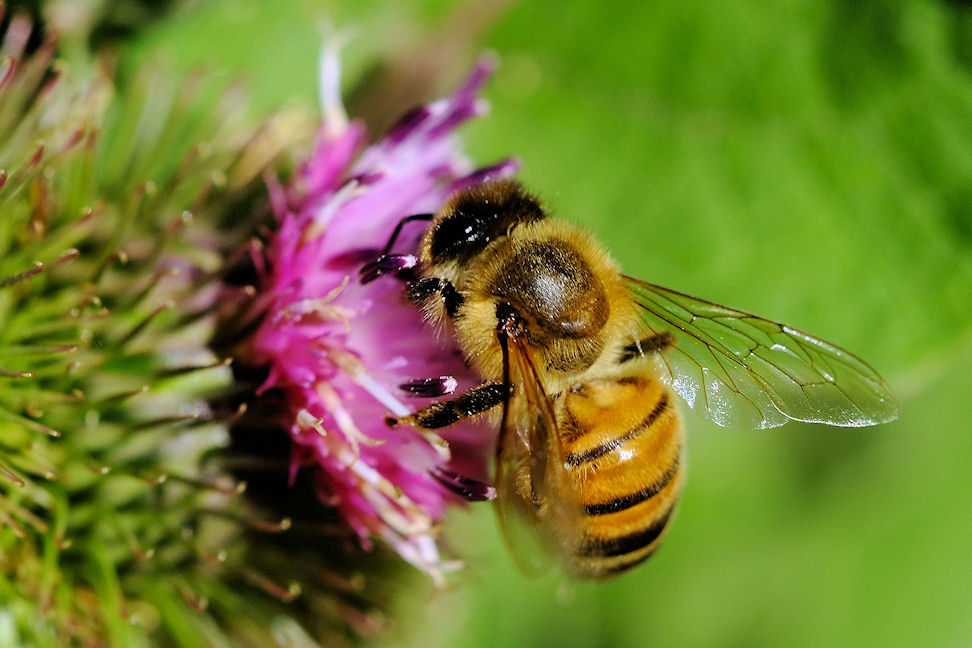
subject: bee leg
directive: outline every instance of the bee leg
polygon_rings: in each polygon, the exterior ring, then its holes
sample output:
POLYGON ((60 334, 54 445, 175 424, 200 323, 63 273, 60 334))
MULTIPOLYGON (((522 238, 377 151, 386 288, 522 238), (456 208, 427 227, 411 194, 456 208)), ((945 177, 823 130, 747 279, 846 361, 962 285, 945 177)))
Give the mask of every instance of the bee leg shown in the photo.
POLYGON ((667 331, 663 331, 644 338, 626 346, 621 349, 618 363, 620 364, 636 358, 647 356, 651 354, 661 352, 675 344, 675 340, 671 333, 667 331))
POLYGON ((433 403, 414 412, 408 416, 400 418, 390 417, 386 418, 386 423, 392 427, 399 424, 408 424, 418 428, 431 429, 438 429, 455 423, 463 419, 483 413, 505 401, 508 393, 507 386, 500 383, 490 382, 482 384, 463 393, 452 399, 433 403))
POLYGON ((496 499, 496 490, 494 486, 436 465, 430 472, 435 479, 449 490, 469 501, 486 501, 496 499))
POLYGON ((417 265, 417 258, 410 254, 390 254, 392 248, 406 223, 416 221, 431 221, 435 214, 427 213, 406 216, 400 220, 379 256, 373 261, 365 265, 360 272, 360 279, 363 284, 369 283, 386 274, 394 274, 408 278, 405 272, 417 265))
POLYGON ((407 296, 410 302, 419 307, 423 306, 436 294, 440 295, 447 314, 450 319, 456 319, 464 302, 464 298, 448 280, 432 277, 425 277, 408 283, 407 296))

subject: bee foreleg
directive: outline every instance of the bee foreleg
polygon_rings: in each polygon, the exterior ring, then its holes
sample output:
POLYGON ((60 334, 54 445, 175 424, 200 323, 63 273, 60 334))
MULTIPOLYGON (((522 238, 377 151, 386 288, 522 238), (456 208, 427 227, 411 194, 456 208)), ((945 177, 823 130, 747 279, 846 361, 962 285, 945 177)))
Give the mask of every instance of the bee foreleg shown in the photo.
POLYGON ((404 423, 420 428, 433 429, 445 427, 466 418, 483 413, 504 402, 508 392, 506 385, 499 383, 492 382, 482 384, 463 393, 454 398, 433 403, 414 412, 410 415, 402 418, 388 417, 385 421, 391 426, 404 423))
POLYGON ((618 364, 623 363, 638 357, 643 357, 653 353, 661 352, 674 345, 675 341, 671 333, 667 331, 662 331, 637 341, 622 348, 619 355, 618 364))
POLYGON ((424 277, 408 283, 407 292, 407 297, 412 304, 422 307, 437 294, 441 297, 446 312, 450 319, 455 319, 464 303, 464 298, 448 280, 434 277, 424 277))

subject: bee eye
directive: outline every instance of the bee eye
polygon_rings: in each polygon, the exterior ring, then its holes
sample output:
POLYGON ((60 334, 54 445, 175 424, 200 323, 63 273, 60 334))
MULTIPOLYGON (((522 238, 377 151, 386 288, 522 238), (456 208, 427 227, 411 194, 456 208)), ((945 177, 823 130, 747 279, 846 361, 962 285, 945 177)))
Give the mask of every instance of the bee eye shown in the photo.
MULTIPOLYGON (((456 210, 439 222, 432 236, 430 251, 434 262, 439 262, 462 259, 466 259, 483 250, 493 238, 489 220, 477 214, 470 214, 456 210)), ((493 220, 495 224, 495 214, 493 220)))
POLYGON ((444 215, 433 228, 429 249, 432 262, 465 261, 482 251, 495 239, 508 235, 517 224, 544 219, 544 213, 539 203, 529 195, 514 181, 497 180, 487 182, 454 195, 444 215))

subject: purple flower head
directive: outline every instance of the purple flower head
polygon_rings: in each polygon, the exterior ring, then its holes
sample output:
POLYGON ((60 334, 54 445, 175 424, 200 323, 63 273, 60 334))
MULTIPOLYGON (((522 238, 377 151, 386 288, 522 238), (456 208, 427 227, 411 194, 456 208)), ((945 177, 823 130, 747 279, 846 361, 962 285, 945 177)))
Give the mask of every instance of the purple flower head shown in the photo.
MULTIPOLYGON (((288 188, 269 183, 278 227, 256 259, 266 315, 252 341, 250 361, 270 368, 261 390, 276 389, 284 392, 292 423, 291 480, 301 470, 313 470, 320 500, 338 508, 366 549, 374 537, 384 538, 402 557, 438 578, 444 567, 434 535, 448 505, 462 500, 456 493, 486 496, 478 482, 458 475, 484 476, 490 437, 484 427, 468 423, 449 430, 446 438, 405 426, 389 427, 386 416, 402 417, 428 402, 428 396, 439 396, 477 384, 451 340, 426 326, 419 311, 405 300, 403 283, 391 275, 366 284, 357 277, 362 267, 378 257, 396 226, 409 215, 435 212, 453 191, 491 176, 508 176, 516 170, 512 160, 476 171, 460 150, 454 130, 465 121, 484 112, 486 106, 476 94, 492 71, 490 62, 480 62, 466 82, 451 96, 407 113, 384 138, 367 146, 363 125, 346 120, 338 95, 338 60, 333 51, 327 51, 321 65, 324 118, 315 149, 288 188)), ((396 242, 389 272, 412 265, 423 223, 407 221, 396 242)))

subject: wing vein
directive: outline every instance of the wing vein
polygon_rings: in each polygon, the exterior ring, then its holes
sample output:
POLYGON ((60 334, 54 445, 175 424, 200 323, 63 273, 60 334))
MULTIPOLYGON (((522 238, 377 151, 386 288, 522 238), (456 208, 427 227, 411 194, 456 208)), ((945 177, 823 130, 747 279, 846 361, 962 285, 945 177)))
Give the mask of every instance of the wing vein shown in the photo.
POLYGON ((633 299, 640 308, 642 328, 654 335, 667 330, 675 344, 642 356, 652 356, 660 373, 692 407, 720 425, 767 427, 779 425, 789 419, 847 426, 869 425, 894 419, 897 413, 897 406, 888 387, 873 368, 846 350, 780 323, 625 276, 633 299))

